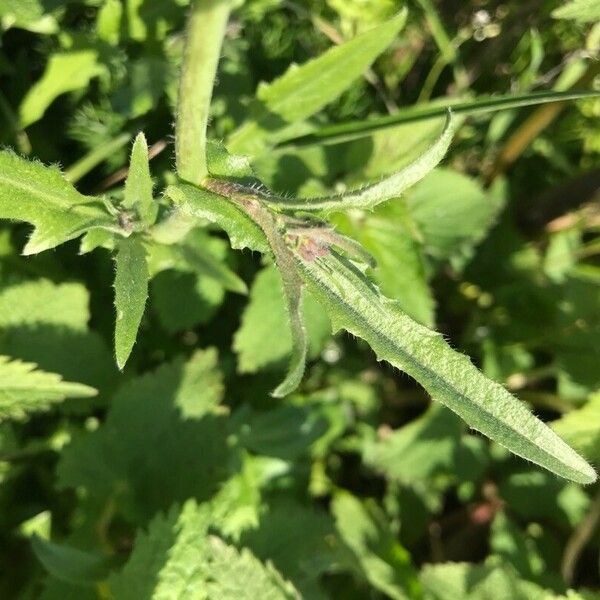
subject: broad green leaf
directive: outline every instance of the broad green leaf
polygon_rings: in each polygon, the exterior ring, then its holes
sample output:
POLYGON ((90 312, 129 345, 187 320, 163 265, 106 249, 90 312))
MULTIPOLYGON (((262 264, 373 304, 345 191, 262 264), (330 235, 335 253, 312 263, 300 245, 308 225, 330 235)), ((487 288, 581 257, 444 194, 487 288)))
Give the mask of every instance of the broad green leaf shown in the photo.
POLYGON ((326 432, 327 424, 317 411, 312 411, 309 407, 289 405, 281 405, 272 410, 262 411, 246 411, 242 408, 236 418, 240 420, 239 427, 236 423, 236 436, 242 446, 257 454, 276 457, 289 461, 294 460, 308 453, 312 445, 326 432))
POLYGON ((375 265, 372 270, 373 279, 378 284, 385 295, 398 301, 402 309, 414 319, 427 326, 434 326, 435 301, 427 280, 425 256, 421 243, 415 239, 420 234, 407 209, 405 199, 399 199, 378 207, 371 213, 352 213, 335 216, 335 222, 341 231, 356 239, 374 257, 375 265))
POLYGON ((297 265, 309 288, 328 310, 335 330, 344 329, 368 342, 381 360, 385 360, 412 376, 431 394, 432 398, 446 405, 464 419, 470 426, 503 445, 516 454, 568 479, 581 483, 590 483, 596 480, 596 474, 590 465, 566 444, 502 386, 486 378, 471 362, 469 358, 455 351, 446 343, 441 335, 418 324, 399 309, 397 304, 380 295, 374 286, 363 277, 361 273, 346 260, 332 252, 329 256, 316 260, 308 261, 297 255, 297 265))
MULTIPOLYGON (((235 335, 233 347, 238 356, 238 368, 241 373, 254 373, 261 369, 276 366, 281 363, 291 354, 292 340, 287 321, 285 304, 283 296, 281 278, 276 268, 271 266, 262 270, 256 277, 251 289, 249 302, 242 316, 241 325, 235 335)), ((311 295, 304 292, 304 320, 306 325, 309 347, 309 356, 314 357, 318 355, 330 333, 330 327, 327 317, 311 295)))
POLYGON ((85 331, 90 316, 88 307, 89 295, 85 287, 78 283, 68 283, 56 284, 48 280, 41 279, 12 284, 0 289, 0 329, 5 329, 19 327, 27 327, 34 328, 40 325, 48 325, 80 331, 85 331))
POLYGON ((196 236, 196 239, 191 240, 187 243, 180 246, 179 251, 188 266, 201 276, 205 276, 210 278, 221 285, 227 290, 241 294, 246 294, 248 290, 244 281, 221 260, 216 258, 209 252, 205 248, 203 242, 204 236, 196 236))
POLYGON ((501 562, 497 564, 447 563, 425 565, 421 573, 421 578, 427 598, 431 600, 454 600, 465 598, 472 600, 488 600, 492 598, 506 600, 548 600, 551 596, 548 591, 531 582, 521 579, 510 564, 501 562))
MULTIPOLYGON (((262 230, 247 215, 243 210, 224 197, 209 191, 187 184, 180 184, 167 187, 165 193, 184 214, 203 219, 216 224, 227 233, 234 249, 242 249, 246 248, 263 252, 268 252, 268 245, 262 230)), ((227 187, 227 183, 223 181, 223 185, 227 187)))
POLYGON ((553 10, 552 15, 555 19, 563 19, 574 20, 583 23, 592 23, 600 21, 600 6, 596 0, 571 0, 558 7, 553 10))
POLYGON ((414 186, 406 196, 406 209, 422 238, 425 251, 436 259, 461 258, 468 255, 474 245, 481 241, 494 222, 504 205, 504 199, 498 190, 484 191, 476 181, 460 173, 444 168, 438 168, 414 186))
POLYGON ((148 526, 147 531, 138 531, 131 556, 121 571, 111 576, 109 582, 112 597, 116 600, 146 600, 152 598, 184 598, 183 594, 197 598, 207 598, 200 590, 202 583, 202 571, 206 558, 206 538, 211 518, 209 505, 198 506, 195 502, 190 500, 180 509, 175 506, 165 515, 159 514, 154 517, 148 526))
POLYGON ((296 600, 300 597, 291 584, 287 583, 271 566, 265 566, 247 549, 237 550, 216 536, 208 534, 212 519, 209 505, 199 505, 189 500, 180 511, 173 507, 166 516, 157 515, 149 525, 147 532, 138 532, 133 552, 128 562, 120 573, 112 576, 109 581, 110 588, 116 600, 145 600, 149 598, 191 598, 203 600, 296 600))
POLYGON ((192 328, 200 324, 207 323, 214 315, 224 299, 224 289, 218 282, 211 278, 196 275, 189 272, 167 270, 158 274, 153 280, 151 286, 152 307, 156 312, 161 324, 168 332, 172 333, 192 328), (186 302, 181 303, 184 297, 186 302))
POLYGON ((119 42, 123 7, 121 0, 106 0, 99 9, 97 17, 96 26, 99 39, 116 46, 119 42))
POLYGON ((24 419, 31 413, 47 410, 54 404, 62 401, 66 398, 84 398, 96 395, 96 390, 83 384, 62 381, 59 375, 38 370, 35 364, 12 360, 5 356, 0 356, 0 420, 9 419, 24 419))
POLYGON ((407 189, 427 175, 444 157, 452 141, 454 133, 454 121, 450 112, 443 131, 436 142, 414 161, 399 171, 377 182, 354 191, 345 192, 337 196, 326 198, 312 198, 304 200, 288 199, 284 198, 272 199, 267 196, 266 201, 275 207, 286 210, 318 211, 327 213, 352 209, 371 209, 385 201, 398 197, 407 189))
POLYGON ((139 217, 143 225, 147 227, 154 224, 158 211, 158 204, 154 201, 152 191, 153 186, 149 167, 148 148, 146 139, 143 133, 139 133, 134 142, 131 157, 128 176, 125 185, 124 199, 122 205, 124 208, 135 211, 139 217))
POLYGON ((472 441, 481 439, 463 433, 463 427, 459 419, 447 409, 439 405, 434 405, 422 415, 382 439, 367 441, 363 453, 365 463, 389 479, 410 486, 420 485, 442 474, 459 476, 464 474, 472 481, 477 479, 487 466, 485 458, 472 441))
MULTIPOLYGON (((539 544, 549 540, 537 539, 521 529, 515 521, 504 511, 499 511, 495 516, 491 525, 490 538, 490 550, 495 556, 499 556, 515 567, 519 574, 527 580, 543 583, 543 579, 552 579, 552 566, 545 561, 539 544)), ((557 573, 556 582, 560 585, 560 580, 557 573)))
POLYGON ((34 536, 31 543, 35 555, 49 573, 58 579, 70 583, 76 584, 91 585, 98 581, 105 579, 109 573, 110 565, 106 558, 101 555, 81 550, 67 545, 59 544, 34 536))
POLYGON ((596 461, 600 461, 600 393, 596 393, 591 396, 587 403, 580 408, 564 415, 559 419, 553 422, 552 426, 555 431, 570 444, 591 459, 596 461))
POLYGON ((283 144, 291 146, 313 144, 335 144, 367 136, 378 130, 403 123, 425 120, 442 116, 451 108, 453 114, 475 115, 548 103, 598 97, 600 92, 594 91, 550 92, 533 92, 526 94, 511 94, 477 98, 470 100, 463 100, 450 97, 445 101, 438 99, 429 103, 403 109, 392 115, 371 118, 364 120, 317 127, 308 133, 295 137, 288 137, 283 144))
POLYGON ((340 491, 334 497, 332 504, 332 512, 335 518, 337 528, 344 543, 348 546, 359 566, 359 571, 373 586, 391 598, 398 600, 420 596, 420 586, 408 552, 396 539, 390 528, 385 513, 373 502, 363 503, 348 492, 340 491))
POLYGON ((284 75, 269 84, 260 84, 257 93, 257 99, 251 119, 231 136, 227 145, 233 152, 242 154, 253 153, 262 146, 265 138, 274 136, 273 131, 303 120, 314 114, 335 99, 365 72, 373 62, 391 43, 405 24, 407 14, 405 10, 385 23, 373 28, 340 45, 335 46, 316 58, 300 66, 292 65, 284 75))
POLYGON ((162 365, 156 370, 132 379, 123 385, 112 399, 105 423, 95 431, 81 435, 62 451, 58 471, 59 488, 81 487, 97 503, 101 504, 113 498, 127 519, 134 523, 143 523, 158 511, 167 509, 175 502, 181 502, 193 497, 203 500, 211 498, 230 475, 229 462, 231 457, 227 442, 226 420, 219 405, 224 393, 216 350, 196 351, 187 362, 180 359, 162 365), (181 465, 185 465, 186 477, 181 477, 181 465))
POLYGON ((31 87, 20 105, 19 114, 21 127, 25 128, 42 118, 46 110, 55 99, 62 94, 87 87, 91 79, 97 76, 103 71, 103 67, 98 63, 98 51, 93 49, 83 49, 81 50, 72 50, 51 55, 42 78, 31 87))
POLYGON ((300 600, 301 596, 292 584, 284 580, 282 576, 270 565, 264 565, 247 549, 238 550, 234 547, 226 544, 223 540, 215 536, 209 536, 207 540, 208 544, 208 573, 204 576, 209 580, 207 584, 207 600, 254 600, 258 598, 266 600, 300 600))
POLYGON ((61 412, 85 412, 102 402, 112 391, 117 373, 114 362, 114 357, 100 332, 88 330, 89 312, 89 295, 84 285, 77 283, 64 283, 58 284, 42 279, 12 284, 0 289, 0 353, 28 362, 36 363, 42 370, 59 374, 63 379, 84 383, 100 390, 98 398, 64 402, 60 408, 61 412))
POLYGON ((145 55, 138 59, 131 61, 128 66, 127 81, 126 85, 117 88, 111 99, 115 110, 122 115, 130 119, 135 119, 144 115, 156 107, 165 92, 165 88, 170 74, 168 64, 161 56, 145 55))
POLYGON ((241 537, 241 543, 246 546, 263 562, 272 562, 276 569, 292 582, 305 599, 325 600, 330 597, 324 593, 320 581, 321 576, 338 568, 340 564, 340 545, 333 520, 330 514, 314 505, 303 505, 289 495, 285 497, 273 498, 261 513, 259 526, 244 532, 241 537))
POLYGON ((115 348, 117 364, 120 369, 124 367, 135 343, 139 327, 143 316, 148 295, 148 285, 149 275, 145 249, 140 239, 135 236, 121 240, 118 246, 115 258, 116 266, 114 287, 115 291, 116 322, 115 329, 115 348))
POLYGON ((44 8, 43 3, 38 0, 0 0, 0 24, 2 30, 9 30, 11 27, 24 29, 39 34, 49 34, 56 33, 58 29, 58 25, 54 16, 44 13, 44 8))
POLYGON ((0 219, 8 219, 28 222, 34 225, 35 229, 24 250, 24 254, 34 254, 53 247, 79 236, 87 230, 98 227, 117 230, 114 220, 108 213, 99 198, 81 195, 64 178, 61 172, 55 167, 46 167, 38 162, 27 161, 10 152, 0 151, 0 219))

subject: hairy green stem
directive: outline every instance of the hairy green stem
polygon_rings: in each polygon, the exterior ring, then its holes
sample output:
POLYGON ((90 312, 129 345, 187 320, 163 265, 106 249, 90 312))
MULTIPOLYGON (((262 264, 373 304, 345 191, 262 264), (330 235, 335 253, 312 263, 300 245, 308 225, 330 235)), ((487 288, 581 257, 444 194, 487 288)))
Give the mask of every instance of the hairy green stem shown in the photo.
POLYGON ((176 164, 179 177, 196 185, 200 184, 207 174, 206 137, 210 105, 216 72, 231 7, 231 0, 195 0, 192 5, 188 26, 180 82, 176 128, 176 164))

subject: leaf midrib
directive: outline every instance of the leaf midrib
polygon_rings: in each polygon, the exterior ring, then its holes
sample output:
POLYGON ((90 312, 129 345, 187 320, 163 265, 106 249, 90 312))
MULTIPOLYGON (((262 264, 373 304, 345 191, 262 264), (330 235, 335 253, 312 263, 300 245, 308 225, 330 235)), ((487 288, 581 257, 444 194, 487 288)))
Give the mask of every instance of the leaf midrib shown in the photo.
MULTIPOLYGON (((63 195, 49 193, 28 184, 19 179, 14 180, 4 174, 0 174, 0 183, 21 189, 23 191, 39 198, 50 201, 55 206, 58 208, 64 209, 65 207, 63 195)), ((88 205, 88 202, 83 201, 79 204, 74 204, 69 206, 69 209, 76 208, 81 205, 88 205)), ((76 190, 72 190, 77 194, 76 190)), ((82 196, 80 197, 84 198, 86 197, 82 196)))
MULTIPOLYGON (((344 300, 344 298, 331 287, 326 286, 319 280, 320 285, 326 288, 328 292, 334 296, 340 304, 344 306, 344 310, 352 314, 354 319, 361 321, 378 340, 383 345, 387 344, 392 346, 399 354, 418 369, 425 372, 428 377, 435 382, 447 393, 454 395, 465 401, 469 408, 477 410, 481 409, 503 428, 515 434, 521 439, 531 445, 535 445, 533 441, 524 436, 521 432, 508 423, 499 419, 499 418, 483 408, 481 405, 449 383, 448 380, 442 377, 411 354, 405 349, 399 346, 396 341, 372 326, 367 318, 344 300)), ((563 465, 565 469, 576 471, 576 468, 561 461, 544 448, 536 446, 538 448, 554 461, 563 465)), ((496 441, 502 445, 502 441, 496 439, 496 441)), ((384 360, 389 363, 388 358, 384 360)), ((395 368, 399 368, 391 363, 395 368)), ((474 427, 470 423, 469 427, 474 427)))

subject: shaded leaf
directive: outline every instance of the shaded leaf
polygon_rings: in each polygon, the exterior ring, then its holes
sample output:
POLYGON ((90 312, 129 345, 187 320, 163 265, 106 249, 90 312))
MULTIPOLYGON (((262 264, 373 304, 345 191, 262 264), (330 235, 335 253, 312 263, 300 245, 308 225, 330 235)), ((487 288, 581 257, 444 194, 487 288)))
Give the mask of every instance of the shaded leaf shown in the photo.
POLYGON ((122 386, 113 399, 105 423, 98 429, 75 438, 63 451, 58 470, 58 480, 61 488, 82 486, 96 503, 103 503, 111 496, 128 519, 138 523, 167 508, 174 502, 180 502, 192 497, 204 500, 212 496, 229 473, 228 465, 229 455, 226 439, 226 419, 217 415, 222 412, 218 406, 223 394, 221 377, 217 369, 217 356, 214 350, 196 352, 187 362, 177 360, 163 365, 154 371, 132 379, 122 386), (181 476, 181 464, 185 464, 186 476, 181 476))
POLYGON ((332 518, 328 513, 313 507, 305 506, 290 498, 273 499, 263 513, 258 527, 244 532, 241 537, 241 543, 248 546, 257 557, 264 561, 272 561, 277 570, 291 581, 300 592, 303 598, 319 599, 328 597, 323 593, 319 580, 321 575, 335 568, 339 562, 339 543, 332 518))
MULTIPOLYGON (((292 342, 287 322, 280 275, 275 267, 271 266, 264 269, 257 275, 250 292, 250 300, 242 316, 241 326, 235 334, 233 347, 238 355, 240 373, 254 373, 261 369, 275 366, 284 361, 291 354, 292 342)), ((330 333, 330 326, 327 317, 311 295, 305 292, 304 307, 304 319, 306 324, 309 347, 309 356, 316 357, 321 350, 330 333)))
POLYGON ((34 536, 31 543, 35 555, 49 573, 58 579, 73 584, 91 585, 98 581, 105 579, 109 573, 110 565, 106 558, 98 554, 84 551, 70 546, 59 544, 34 536))
POLYGON ((223 301, 224 293, 222 286, 213 279, 177 271, 168 270, 161 273, 154 278, 151 285, 152 307, 156 312, 162 326, 170 333, 180 331, 205 323, 211 319, 223 301), (181 299, 186 298, 183 304, 181 299))
POLYGON ((335 495, 332 505, 332 512, 336 521, 336 525, 342 539, 352 552, 362 574, 373 586, 391 598, 400 600, 419 596, 420 588, 416 573, 411 563, 410 553, 401 546, 389 528, 386 516, 374 502, 363 503, 349 493, 341 491, 335 495))
POLYGON ((504 205, 504 199, 500 193, 485 192, 475 180, 449 169, 438 168, 413 187, 406 197, 407 210, 422 236, 424 247, 429 254, 438 259, 445 259, 455 256, 464 256, 472 246, 481 240, 494 222, 499 212, 504 205))
POLYGON ((241 410, 235 417, 236 421, 240 421, 236 428, 236 435, 240 444, 255 453, 267 456, 273 456, 287 460, 294 460, 303 455, 308 453, 311 447, 327 431, 327 422, 317 413, 313 412, 307 407, 288 405, 283 405, 272 410, 264 411, 247 411, 241 410))
POLYGON ((98 51, 93 49, 83 49, 81 50, 72 50, 51 55, 42 78, 31 87, 20 105, 19 112, 21 126, 26 127, 40 119, 53 101, 62 94, 87 87, 91 79, 101 73, 103 68, 98 62, 98 51))

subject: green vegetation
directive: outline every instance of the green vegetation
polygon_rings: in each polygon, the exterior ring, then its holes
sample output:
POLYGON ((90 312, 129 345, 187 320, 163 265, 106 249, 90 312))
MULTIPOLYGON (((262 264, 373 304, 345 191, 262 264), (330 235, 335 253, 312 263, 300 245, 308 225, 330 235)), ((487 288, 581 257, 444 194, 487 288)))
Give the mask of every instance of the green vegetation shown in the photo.
POLYGON ((0 414, 0 477, 1 597, 29 599, 271 598, 600 599, 600 502, 594 466, 600 465, 600 174, 600 12, 595 2, 532 3, 330 0, 70 0, 0 0, 0 414))

